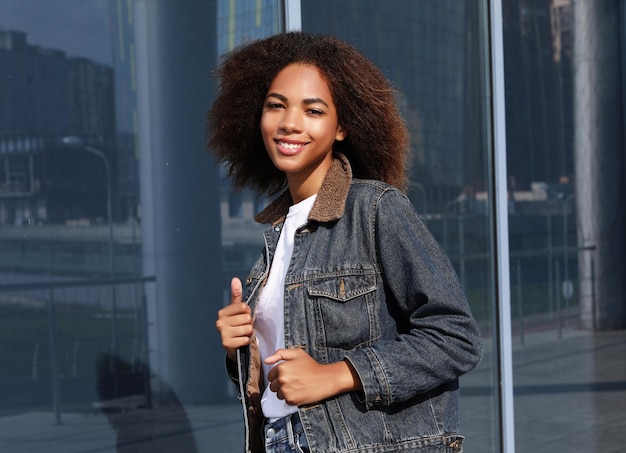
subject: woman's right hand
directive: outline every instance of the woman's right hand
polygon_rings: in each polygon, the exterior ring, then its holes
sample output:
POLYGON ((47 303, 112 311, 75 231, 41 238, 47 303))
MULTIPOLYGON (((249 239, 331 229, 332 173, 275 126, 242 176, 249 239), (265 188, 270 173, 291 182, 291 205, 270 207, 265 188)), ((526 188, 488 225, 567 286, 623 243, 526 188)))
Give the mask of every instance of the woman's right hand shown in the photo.
POLYGON ((233 278, 231 282, 231 304, 218 311, 218 318, 216 322, 216 327, 221 336, 222 345, 226 351, 229 359, 235 361, 237 348, 249 345, 253 330, 253 325, 250 307, 242 301, 242 282, 237 278, 233 278))

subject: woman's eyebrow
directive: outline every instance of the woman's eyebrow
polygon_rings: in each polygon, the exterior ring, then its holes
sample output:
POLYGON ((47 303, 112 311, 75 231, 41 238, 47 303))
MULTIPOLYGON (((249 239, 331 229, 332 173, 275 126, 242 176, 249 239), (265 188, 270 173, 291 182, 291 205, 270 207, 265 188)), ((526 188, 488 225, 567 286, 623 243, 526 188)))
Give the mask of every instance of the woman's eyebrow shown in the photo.
POLYGON ((303 100, 303 104, 308 105, 319 103, 324 105, 324 106, 328 107, 328 105, 323 99, 319 98, 308 98, 303 100))
MULTIPOLYGON (((302 104, 309 105, 319 103, 327 107, 328 107, 328 105, 323 99, 319 98, 307 98, 302 100, 302 104)), ((276 98, 283 102, 288 102, 288 98, 283 95, 278 93, 273 92, 268 94, 267 93, 266 99, 272 97, 276 98)))
POLYGON ((278 93, 270 93, 266 95, 266 99, 272 97, 274 97, 278 99, 283 102, 287 102, 288 101, 287 97, 284 96, 278 93))

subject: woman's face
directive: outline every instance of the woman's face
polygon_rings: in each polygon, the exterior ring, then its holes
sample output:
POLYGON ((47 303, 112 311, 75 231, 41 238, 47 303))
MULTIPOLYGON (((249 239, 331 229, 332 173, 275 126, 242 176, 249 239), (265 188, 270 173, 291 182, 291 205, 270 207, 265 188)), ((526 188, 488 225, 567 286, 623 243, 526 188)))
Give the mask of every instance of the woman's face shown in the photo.
POLYGON ((263 141, 269 156, 275 166, 286 174, 289 187, 295 202, 297 197, 303 199, 317 192, 332 161, 332 147, 335 140, 343 140, 345 135, 338 123, 337 111, 328 85, 316 67, 302 64, 291 64, 280 71, 271 84, 264 103, 260 125, 263 141), (300 196, 294 196, 294 189, 298 192, 300 196))

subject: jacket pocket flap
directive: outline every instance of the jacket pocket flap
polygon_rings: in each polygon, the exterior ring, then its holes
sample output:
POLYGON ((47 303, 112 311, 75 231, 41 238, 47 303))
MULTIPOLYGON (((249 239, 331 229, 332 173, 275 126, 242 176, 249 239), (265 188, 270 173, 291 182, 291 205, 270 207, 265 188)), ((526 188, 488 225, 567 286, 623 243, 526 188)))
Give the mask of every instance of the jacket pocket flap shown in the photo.
POLYGON ((376 283, 375 276, 371 274, 345 275, 333 276, 312 280, 307 283, 307 289, 309 296, 316 297, 326 297, 337 301, 344 302, 371 292, 375 291, 376 287, 376 283))

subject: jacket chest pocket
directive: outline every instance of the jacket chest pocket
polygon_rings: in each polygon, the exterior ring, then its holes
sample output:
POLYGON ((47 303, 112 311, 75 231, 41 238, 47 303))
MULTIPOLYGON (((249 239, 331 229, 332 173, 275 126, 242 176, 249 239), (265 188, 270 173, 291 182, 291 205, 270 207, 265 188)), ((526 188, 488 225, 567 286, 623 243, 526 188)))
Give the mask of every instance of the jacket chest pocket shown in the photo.
POLYGON ((308 296, 316 312, 316 347, 321 348, 351 349, 364 345, 368 345, 375 341, 380 335, 376 312, 376 279, 374 274, 352 274, 327 277, 312 280, 307 283, 307 290, 308 296))

